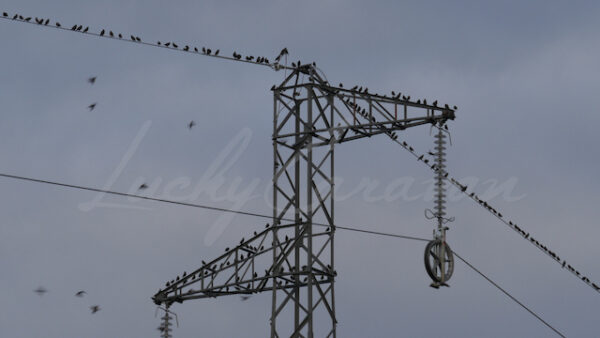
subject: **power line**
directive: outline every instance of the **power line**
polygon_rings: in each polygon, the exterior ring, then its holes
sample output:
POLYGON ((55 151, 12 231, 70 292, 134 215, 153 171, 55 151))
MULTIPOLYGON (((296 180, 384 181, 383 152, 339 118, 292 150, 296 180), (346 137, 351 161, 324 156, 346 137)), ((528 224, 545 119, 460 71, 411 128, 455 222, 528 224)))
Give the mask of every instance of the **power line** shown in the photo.
MULTIPOLYGON (((89 26, 75 25, 70 28, 62 25, 57 21, 53 21, 49 19, 25 17, 16 13, 11 17, 8 13, 3 12, 0 18, 10 22, 16 22, 29 24, 37 26, 65 31, 114 40, 160 48, 191 54, 211 57, 233 61, 241 62, 268 67, 274 70, 286 69, 290 70, 295 68, 276 62, 270 62, 268 58, 261 56, 255 58, 252 56, 245 57, 238 53, 234 52, 232 57, 221 55, 215 55, 218 51, 213 52, 204 46, 199 49, 195 46, 187 45, 181 47, 176 43, 171 41, 162 43, 159 41, 156 43, 152 43, 141 40, 138 36, 130 35, 129 38, 120 33, 113 33, 112 31, 104 29, 98 32, 90 31, 89 26)), ((287 54, 287 48, 284 48, 276 59, 278 59, 287 54)))
MULTIPOLYGON (((15 175, 0 173, 0 177, 45 184, 88 191, 97 192, 125 197, 129 197, 165 203, 198 208, 216 211, 225 212, 263 218, 271 219, 272 216, 258 213, 236 210, 205 205, 182 202, 150 197, 95 188, 46 180, 39 179, 15 175)), ((553 330, 563 338, 563 335, 513 296, 506 291, 475 267, 453 251, 454 254, 469 267, 475 271, 518 304, 547 326, 553 330)), ((343 226, 335 225, 336 229, 369 234, 373 235, 390 237, 411 240, 428 242, 430 240, 424 238, 367 230, 343 226)), ((329 226, 328 224, 320 223, 313 223, 314 225, 325 226, 329 226)), ((292 219, 281 218, 282 220, 291 221, 295 221, 292 219)))
MULTIPOLYGON (((561 259, 559 255, 537 240, 527 232, 519 227, 516 223, 506 219, 503 214, 499 212, 488 203, 480 198, 473 192, 467 193, 468 186, 462 184, 453 177, 449 175, 447 171, 442 171, 443 175, 445 175, 445 179, 448 181, 464 194, 477 203, 491 214, 497 218, 510 228, 515 231, 525 239, 535 246, 555 261, 560 264, 575 276, 597 292, 600 292, 600 286, 593 282, 587 277, 583 275, 564 260, 561 259)), ((434 164, 430 165, 427 159, 424 159, 425 154, 419 155, 414 149, 414 148, 404 141, 400 141, 393 138, 391 139, 410 153, 419 161, 423 162, 429 168, 435 172, 439 170, 434 164)))
MULTIPOLYGON (((135 198, 176 205, 192 207, 203 209, 256 217, 267 219, 273 219, 269 215, 245 211, 236 210, 205 205, 170 200, 120 192, 102 189, 79 185, 70 184, 59 182, 8 174, 0 173, 0 177, 32 182, 69 188, 94 192, 103 193, 119 196, 135 198)), ((430 241, 427 239, 410 236, 386 233, 376 231, 360 229, 351 227, 335 225, 336 229, 340 229, 345 230, 376 235, 422 241, 430 241)), ((314 225, 323 226, 329 226, 329 224, 312 222, 314 225)), ((289 218, 282 218, 282 220, 293 222, 296 220, 289 218)))
POLYGON ((519 305, 526 310, 532 315, 560 336, 564 338, 565 336, 560 332, 544 320, 538 315, 526 306, 505 290, 474 266, 463 258, 457 253, 453 249, 453 254, 469 267, 480 275, 490 283, 519 305))
MULTIPOLYGON (((480 198, 473 192, 467 193, 468 186, 462 184, 442 168, 438 168, 436 164, 429 164, 430 160, 425 158, 426 154, 420 154, 416 152, 414 148, 405 141, 400 141, 394 132, 384 126, 378 126, 380 130, 412 155, 419 161, 425 164, 430 169, 436 173, 441 172, 442 177, 456 187, 462 192, 501 221, 510 228, 515 231, 555 261, 560 264, 575 276, 597 292, 600 292, 600 286, 593 282, 587 277, 574 268, 564 260, 561 260, 558 254, 551 250, 545 245, 541 243, 515 223, 504 218, 503 214, 499 212, 488 203, 480 198)), ((432 127, 440 128, 442 126, 432 125, 432 127)), ((445 131, 443 128, 442 130, 447 132, 447 126, 445 131)), ((360 105, 356 105, 360 108, 360 105)))

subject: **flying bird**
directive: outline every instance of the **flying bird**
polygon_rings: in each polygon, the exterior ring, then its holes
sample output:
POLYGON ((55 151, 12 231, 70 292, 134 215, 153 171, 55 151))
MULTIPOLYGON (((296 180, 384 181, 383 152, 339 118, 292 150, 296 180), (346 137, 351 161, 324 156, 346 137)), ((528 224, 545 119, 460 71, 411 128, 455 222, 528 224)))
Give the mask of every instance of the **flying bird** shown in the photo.
POLYGON ((89 78, 88 77, 88 82, 93 85, 95 82, 97 78, 98 77, 94 76, 89 78))
POLYGON ((35 291, 38 295, 42 296, 47 292, 49 292, 43 287, 41 286, 34 290, 34 293, 35 291))
POLYGON ((249 299, 251 297, 248 295, 242 295, 241 298, 242 301, 245 301, 249 299))
POLYGON ((99 311, 100 311, 100 306, 96 305, 91 305, 93 306, 90 306, 91 313, 94 314, 99 311))
POLYGON ((188 127, 190 130, 196 125, 196 124, 193 120, 189 122, 188 127))
POLYGON ((138 190, 143 190, 148 188, 148 186, 144 183, 142 183, 138 188, 138 190))
POLYGON ((88 109, 91 111, 93 111, 95 108, 97 104, 98 103, 94 103, 90 105, 89 104, 88 109))
POLYGON ((86 293, 86 291, 82 290, 79 291, 74 295, 78 297, 83 297, 86 293))

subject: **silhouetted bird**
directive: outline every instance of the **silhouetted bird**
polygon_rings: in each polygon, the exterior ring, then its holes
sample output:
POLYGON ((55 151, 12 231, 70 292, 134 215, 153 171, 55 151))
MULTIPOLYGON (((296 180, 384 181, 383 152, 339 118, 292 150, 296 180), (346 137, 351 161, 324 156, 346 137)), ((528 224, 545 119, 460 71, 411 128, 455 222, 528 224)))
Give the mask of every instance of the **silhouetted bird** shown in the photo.
POLYGON ((249 299, 251 297, 247 295, 242 295, 241 298, 242 301, 245 301, 249 299))
POLYGON ((183 50, 186 51, 190 50, 189 49, 189 46, 187 45, 185 46, 184 46, 183 50))
POLYGON ((174 43, 172 43, 172 44, 174 48, 178 48, 178 45, 174 43))
POLYGON ((80 25, 77 27, 77 31, 81 31, 83 27, 84 26, 80 25))
POLYGON ((49 292, 43 287, 42 286, 38 287, 38 288, 34 290, 34 292, 41 296, 42 296, 47 292, 49 292))
POLYGON ((59 27, 60 29, 61 25, 59 22, 56 22, 56 25, 55 23, 56 27, 59 27))
POLYGON ((437 107, 438 102, 436 99, 433 103, 433 106, 437 107))
POLYGON ((91 313, 94 314, 99 311, 100 311, 100 307, 97 305, 94 305, 90 306, 91 313))
POLYGON ((6 17, 8 16, 8 13, 4 12, 3 11, 3 16, 6 17))
POLYGON ((94 110, 97 104, 98 103, 94 103, 90 105, 89 104, 88 108, 90 111, 94 110))
POLYGON ((31 17, 28 17, 24 19, 24 21, 29 22, 31 19, 31 17))
POLYGON ((144 183, 142 183, 138 188, 138 190, 143 190, 148 188, 148 186, 144 183))
POLYGON ((169 42, 168 42, 164 44, 166 45, 164 46, 169 47, 171 43, 169 42))
POLYGON ((83 297, 86 293, 86 291, 82 290, 79 291, 74 295, 78 297, 83 297))
POLYGON ((89 29, 89 27, 87 27, 82 31, 85 33, 87 33, 89 29))
POLYGON ((46 22, 45 20, 44 25, 48 25, 50 21, 50 19, 46 19, 46 22))
POLYGON ((422 160, 424 156, 425 155, 422 155, 418 157, 418 160, 422 160))
POLYGON ((109 33, 110 37, 114 37, 114 33, 111 31, 109 31, 109 33))
POLYGON ((100 36, 104 36, 105 32, 104 28, 100 33, 100 36))
POLYGON ((136 41, 135 37, 132 35, 131 34, 130 38, 132 41, 136 41))
POLYGON ((194 47, 194 51, 197 52, 198 52, 198 48, 196 47, 194 47))
POLYGON ((196 124, 193 120, 189 122, 188 127, 190 130, 196 125, 196 124))
MULTIPOLYGON (((218 56, 218 55, 220 51, 218 48, 217 50, 216 50, 214 55, 217 56, 218 56)), ((240 56, 241 58, 241 55, 240 56)))
POLYGON ((118 34, 119 39, 123 39, 121 38, 123 37, 121 33, 118 34))
POLYGON ((97 78, 95 75, 94 77, 92 77, 88 78, 88 82, 93 85, 95 82, 97 78))
POLYGON ((72 26, 71 30, 75 31, 77 29, 77 25, 73 25, 75 26, 72 26))

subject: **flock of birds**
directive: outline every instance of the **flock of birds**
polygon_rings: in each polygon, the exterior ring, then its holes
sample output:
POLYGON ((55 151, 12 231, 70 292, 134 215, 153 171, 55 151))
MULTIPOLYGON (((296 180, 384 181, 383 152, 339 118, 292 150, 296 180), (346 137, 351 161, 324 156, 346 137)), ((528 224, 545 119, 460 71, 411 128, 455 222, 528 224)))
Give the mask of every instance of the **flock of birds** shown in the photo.
MULTIPOLYGON (((103 37, 118 39, 128 39, 132 42, 143 43, 149 45, 188 52, 201 53, 208 56, 220 57, 225 58, 265 65, 278 69, 286 66, 280 64, 281 58, 289 54, 287 48, 283 48, 279 54, 275 57, 273 61, 266 57, 262 56, 255 57, 250 55, 244 56, 234 51, 231 57, 223 56, 218 48, 213 52, 212 48, 204 47, 200 48, 188 45, 180 45, 173 41, 164 42, 158 41, 154 43, 143 42, 139 36, 133 35, 126 36, 121 33, 116 33, 111 30, 102 29, 97 33, 90 31, 90 27, 76 24, 70 27, 71 31, 95 35, 103 37)), ((53 26, 57 28, 68 30, 68 27, 63 27, 60 22, 51 20, 47 18, 28 17, 18 14, 11 15, 6 12, 2 13, 3 18, 21 21, 46 26, 53 26)), ((298 61, 298 66, 301 64, 298 61)))
MULTIPOLYGON (((94 85, 96 83, 97 77, 98 76, 91 76, 93 77, 89 77, 87 81, 90 85, 94 85)), ((95 102, 87 106, 87 109, 88 107, 89 111, 93 111, 99 103, 95 102)), ((196 124, 194 120, 191 120, 188 124, 188 129, 190 129, 191 130, 196 124)), ((138 188, 141 190, 147 188, 147 185, 143 184, 138 188)))
MULTIPOLYGON (((197 282, 207 278, 213 281, 219 272, 228 268, 234 268, 238 271, 243 270, 244 264, 252 264, 252 260, 257 256, 268 251, 263 245, 253 246, 254 241, 262 243, 267 232, 271 229, 270 224, 266 224, 265 230, 258 232, 255 231, 253 237, 247 240, 243 237, 237 246, 231 249, 227 247, 224 254, 208 263, 203 259, 201 268, 189 274, 185 270, 181 275, 170 281, 166 282, 164 290, 159 290, 159 293, 164 291, 177 293, 178 288, 186 287, 191 283, 197 282)), ((255 293, 257 289, 260 289, 260 283, 258 287, 253 287, 254 282, 263 282, 274 275, 278 275, 282 280, 277 281, 277 286, 289 286, 294 283, 299 282, 305 283, 309 280, 306 275, 302 278, 297 272, 307 272, 309 268, 305 265, 301 267, 289 266, 287 269, 281 266, 278 271, 265 270, 264 275, 260 275, 256 272, 250 273, 249 279, 243 280, 244 276, 236 276, 235 283, 238 285, 233 285, 213 286, 213 291, 206 291, 206 293, 229 293, 231 288, 235 289, 234 293, 242 293, 240 296, 242 301, 246 301, 251 297, 249 293, 255 293)), ((320 280, 323 281, 328 278, 338 275, 331 265, 327 264, 323 271, 319 269, 313 268, 313 271, 320 275, 320 280)), ((286 235, 284 240, 280 242, 280 245, 292 243, 295 240, 286 235)), ((186 293, 194 293, 198 290, 190 289, 186 293)), ((324 233, 328 233, 332 230, 328 226, 324 233)))
MULTIPOLYGON (((41 286, 34 290, 34 292, 40 296, 44 296, 43 295, 48 292, 48 290, 42 286, 41 286)), ((98 305, 91 305, 89 308, 92 314, 94 314, 101 310, 100 306, 98 305)), ((77 292, 76 291, 75 296, 80 298, 84 297, 87 293, 86 291, 82 290, 81 290, 77 292)))

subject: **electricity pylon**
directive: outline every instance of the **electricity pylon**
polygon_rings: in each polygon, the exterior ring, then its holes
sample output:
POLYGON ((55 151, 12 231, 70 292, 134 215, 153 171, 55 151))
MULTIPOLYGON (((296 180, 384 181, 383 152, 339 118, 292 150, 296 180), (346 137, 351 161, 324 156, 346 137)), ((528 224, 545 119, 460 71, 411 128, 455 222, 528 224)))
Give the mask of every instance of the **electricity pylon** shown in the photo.
POLYGON ((332 86, 317 71, 312 64, 298 66, 280 85, 272 88, 274 96, 273 143, 273 222, 254 234, 209 262, 202 261, 201 267, 166 283, 166 287, 153 296, 154 303, 169 306, 175 302, 182 302, 194 299, 264 292, 271 292, 272 300, 270 323, 271 337, 336 337, 336 324, 334 288, 336 273, 334 261, 334 144, 385 134, 395 140, 397 131, 421 125, 442 123, 455 117, 453 109, 412 101, 399 95, 391 97, 368 93, 367 89, 347 89, 332 86))

